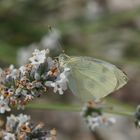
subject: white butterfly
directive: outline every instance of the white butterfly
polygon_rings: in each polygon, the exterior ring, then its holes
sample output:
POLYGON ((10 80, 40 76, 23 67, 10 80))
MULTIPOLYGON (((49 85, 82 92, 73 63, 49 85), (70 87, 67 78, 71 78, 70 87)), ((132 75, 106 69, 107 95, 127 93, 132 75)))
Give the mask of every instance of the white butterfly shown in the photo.
POLYGON ((94 99, 95 100, 99 100, 112 92, 117 90, 123 86, 128 82, 128 79, 125 73, 123 72, 114 65, 104 61, 90 57, 71 57, 64 54, 59 55, 59 59, 60 65, 65 67, 65 66, 70 68, 70 73, 68 77, 68 85, 71 91, 82 100, 87 101, 94 99))

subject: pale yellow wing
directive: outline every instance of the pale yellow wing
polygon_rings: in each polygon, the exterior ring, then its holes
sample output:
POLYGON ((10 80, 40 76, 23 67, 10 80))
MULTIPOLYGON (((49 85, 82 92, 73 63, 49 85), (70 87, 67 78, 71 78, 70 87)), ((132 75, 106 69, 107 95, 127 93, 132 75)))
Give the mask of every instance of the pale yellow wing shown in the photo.
POLYGON ((127 76, 119 69, 116 66, 101 60, 90 58, 92 57, 71 57, 67 62, 67 66, 71 69, 69 77, 68 76, 69 84, 68 82, 69 87, 73 93, 81 99, 87 101, 93 99, 97 99, 97 100, 106 96, 112 92, 120 88, 127 83, 127 76))

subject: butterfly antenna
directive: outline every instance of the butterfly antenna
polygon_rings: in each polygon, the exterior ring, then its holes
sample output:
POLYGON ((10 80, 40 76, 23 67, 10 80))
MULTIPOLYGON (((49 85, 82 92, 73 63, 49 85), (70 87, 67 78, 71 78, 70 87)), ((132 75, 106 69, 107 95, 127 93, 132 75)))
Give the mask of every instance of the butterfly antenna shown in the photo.
POLYGON ((48 25, 48 28, 49 32, 52 32, 52 26, 48 25))
MULTIPOLYGON (((61 38, 58 38, 58 41, 56 43, 57 46, 60 51, 60 53, 63 53, 64 50, 62 49, 64 45, 62 43, 61 38)), ((49 32, 52 33, 55 28, 53 28, 53 27, 49 25, 48 28, 49 32)))

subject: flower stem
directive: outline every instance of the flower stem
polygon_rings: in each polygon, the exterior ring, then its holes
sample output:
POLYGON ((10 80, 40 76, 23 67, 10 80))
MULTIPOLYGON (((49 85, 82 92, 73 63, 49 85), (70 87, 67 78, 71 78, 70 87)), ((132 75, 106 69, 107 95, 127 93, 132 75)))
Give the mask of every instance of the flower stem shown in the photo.
MULTIPOLYGON (((54 104, 38 103, 39 104, 33 103, 31 103, 26 106, 26 107, 30 109, 45 109, 49 110, 62 111, 69 111, 78 112, 82 111, 82 107, 77 105, 78 106, 74 105, 76 106, 72 105, 60 104, 54 104)), ((134 111, 131 110, 130 112, 122 110, 118 110, 114 108, 105 108, 104 107, 103 112, 111 114, 119 115, 128 116, 133 116, 134 112, 134 111)))
POLYGON ((26 107, 30 109, 45 109, 49 110, 64 111, 73 111, 77 112, 81 111, 82 108, 79 106, 70 105, 60 104, 48 104, 42 103, 34 104, 36 103, 31 103, 26 106, 26 107))

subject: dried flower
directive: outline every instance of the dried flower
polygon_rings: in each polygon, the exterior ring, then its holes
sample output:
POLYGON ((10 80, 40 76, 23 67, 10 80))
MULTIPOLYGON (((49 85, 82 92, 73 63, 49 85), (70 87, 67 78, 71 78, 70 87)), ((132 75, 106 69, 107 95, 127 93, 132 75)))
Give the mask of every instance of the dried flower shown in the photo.
POLYGON ((9 100, 4 98, 5 97, 1 95, 0 98, 0 113, 2 113, 2 114, 6 112, 4 111, 10 111, 11 110, 8 105, 9 104, 9 100))
POLYGON ((43 129, 44 125, 43 123, 40 123, 36 125, 30 122, 31 120, 30 121, 30 116, 24 115, 25 114, 20 114, 17 116, 16 116, 12 114, 10 115, 12 116, 7 117, 7 120, 5 129, 1 129, 0 131, 1 135, 0 135, 2 140, 17 140, 15 139, 22 140, 28 140, 26 139, 32 140, 36 139, 45 140, 56 140, 56 131, 55 129, 49 130, 47 130, 47 131, 43 129))
POLYGON ((5 132, 3 135, 5 136, 1 139, 4 140, 16 140, 15 135, 11 133, 5 132))
POLYGON ((30 63, 26 64, 18 69, 15 69, 13 65, 12 65, 8 68, 0 71, 0 94, 1 92, 0 99, 0 113, 5 113, 5 111, 11 111, 10 107, 14 105, 14 106, 17 105, 17 108, 24 108, 25 105, 36 97, 39 97, 42 93, 46 92, 49 87, 53 88, 54 93, 58 92, 61 96, 67 88, 67 81, 68 83, 67 76, 70 70, 67 68, 62 68, 59 63, 60 62, 55 59, 54 61, 52 58, 48 57, 49 50, 41 50, 35 49, 31 58, 29 58, 30 62, 30 63))
POLYGON ((102 106, 99 104, 97 104, 93 102, 89 102, 83 109, 83 110, 82 114, 85 119, 85 121, 90 129, 92 130, 90 131, 95 131, 97 127, 98 128, 103 127, 107 127, 114 124, 116 122, 115 118, 111 117, 108 117, 108 118, 103 115, 102 106))
POLYGON ((140 105, 138 105, 136 109, 136 111, 134 115, 135 121, 135 126, 138 128, 140 128, 140 105))

